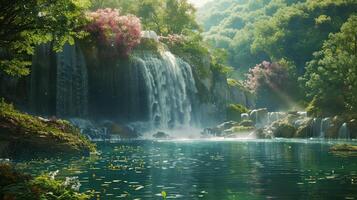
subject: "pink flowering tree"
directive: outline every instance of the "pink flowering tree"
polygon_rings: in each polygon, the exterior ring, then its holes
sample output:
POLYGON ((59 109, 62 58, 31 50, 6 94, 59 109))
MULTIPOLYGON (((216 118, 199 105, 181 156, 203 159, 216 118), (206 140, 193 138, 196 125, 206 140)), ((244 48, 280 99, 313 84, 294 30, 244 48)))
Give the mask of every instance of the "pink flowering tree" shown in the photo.
POLYGON ((140 19, 135 16, 131 15, 126 15, 121 16, 119 10, 115 9, 105 8, 107 9, 100 9, 94 12, 87 13, 87 16, 90 22, 85 28, 90 34, 99 44, 105 51, 101 51, 102 56, 109 57, 124 56, 128 56, 135 46, 136 46, 140 43, 141 35, 141 24, 140 19))
POLYGON ((261 63, 250 69, 247 75, 247 79, 245 83, 246 87, 256 94, 257 98, 257 103, 256 101, 258 107, 266 107, 272 110, 277 110, 289 108, 295 106, 296 101, 300 94, 298 85, 293 66, 288 62, 283 60, 278 63, 272 63, 265 61, 261 63))

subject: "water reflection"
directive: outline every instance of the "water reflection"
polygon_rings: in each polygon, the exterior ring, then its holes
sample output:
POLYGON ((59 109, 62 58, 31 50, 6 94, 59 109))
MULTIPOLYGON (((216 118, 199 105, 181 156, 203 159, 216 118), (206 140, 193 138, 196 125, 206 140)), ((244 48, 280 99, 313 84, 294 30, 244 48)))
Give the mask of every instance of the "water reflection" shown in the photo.
POLYGON ((115 143, 97 143, 102 154, 89 158, 61 158, 37 162, 33 161, 22 165, 24 170, 37 174, 43 171, 53 171, 60 169, 60 176, 79 176, 82 184, 81 191, 96 190, 96 196, 102 199, 162 199, 161 192, 165 190, 168 198, 189 199, 290 199, 357 199, 357 156, 340 156, 329 152, 331 143, 327 142, 303 140, 265 140, 253 140, 251 141, 138 141, 115 143))

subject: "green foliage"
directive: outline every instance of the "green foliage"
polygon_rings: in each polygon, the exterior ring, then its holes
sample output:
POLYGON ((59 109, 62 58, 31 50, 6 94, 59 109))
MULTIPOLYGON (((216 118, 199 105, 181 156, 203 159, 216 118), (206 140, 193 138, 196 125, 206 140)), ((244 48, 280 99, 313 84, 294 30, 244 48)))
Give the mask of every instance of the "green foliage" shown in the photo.
POLYGON ((298 83, 295 71, 295 66, 290 62, 283 59, 280 62, 276 63, 263 62, 262 64, 256 66, 250 70, 246 83, 246 87, 248 88, 256 95, 257 99, 256 103, 258 107, 262 107, 277 111, 280 110, 289 109, 295 107, 298 101, 301 97, 298 83))
POLYGON ((254 126, 234 126, 233 128, 232 126, 232 131, 237 133, 242 132, 249 132, 254 130, 255 129, 254 126))
POLYGON ((215 70, 223 74, 227 74, 233 71, 233 68, 227 65, 226 63, 228 54, 227 53, 224 49, 214 49, 211 54, 212 55, 211 60, 211 69, 215 70))
POLYGON ((66 42, 73 44, 75 38, 82 38, 86 33, 78 31, 78 27, 82 26, 85 22, 83 11, 88 7, 90 1, 84 0, 56 0, 52 1, 46 0, 27 1, 23 0, 15 1, 9 0, 1 1, 0 8, 1 12, 0 17, 0 54, 0 69, 11 75, 26 75, 30 72, 27 67, 30 63, 30 57, 34 52, 34 48, 41 43, 53 42, 54 50, 59 51, 66 42))
POLYGON ((307 66, 307 71, 305 75, 301 80, 305 83, 308 97, 312 100, 309 107, 309 111, 317 115, 322 115, 337 114, 345 112, 357 112, 357 34, 357 16, 353 14, 341 28, 340 32, 330 35, 328 40, 325 41, 321 51, 315 53, 314 58, 307 66))
POLYGON ((182 58, 192 66, 197 69, 197 73, 198 72, 200 77, 205 77, 207 76, 209 72, 209 68, 205 67, 209 64, 211 55, 209 51, 208 47, 203 41, 202 37, 200 33, 186 30, 183 35, 183 39, 173 42, 169 42, 171 41, 163 42, 169 47, 170 51, 182 58))
POLYGON ((35 200, 39 199, 56 200, 83 200, 90 199, 92 195, 90 194, 79 193, 77 189, 79 182, 72 179, 67 178, 67 181, 56 180, 55 177, 49 174, 45 174, 35 178, 25 175, 16 171, 12 165, 8 164, 0 164, 0 187, 1 185, 0 194, 0 199, 18 199, 35 200))
POLYGON ((237 1, 231 0, 216 0, 205 6, 198 11, 198 19, 205 29, 204 38, 216 47, 228 49, 229 55, 229 64, 234 66, 241 71, 247 71, 249 67, 253 66, 263 60, 269 60, 276 61, 284 58, 291 61, 296 65, 297 69, 301 75, 304 71, 305 63, 313 58, 313 52, 318 51, 330 33, 336 32, 350 15, 356 11, 357 7, 357 1, 345 0, 334 1, 292 0, 263 0, 259 1, 241 0, 237 1))
POLYGON ((246 113, 250 112, 249 111, 246 107, 240 104, 230 104, 227 108, 226 112, 226 116, 227 120, 240 121, 241 119, 241 114, 246 113))
POLYGON ((132 14, 138 16, 142 21, 145 30, 152 30, 161 35, 178 34, 182 34, 185 29, 192 30, 198 30, 199 28, 195 20, 195 15, 196 9, 186 0, 143 0, 139 1, 135 0, 127 0, 123 1, 117 0, 92 0, 92 7, 91 9, 95 10, 99 8, 116 8, 121 9, 121 13, 126 14, 132 14))
MULTIPOLYGON (((23 113, 17 110, 10 104, 7 104, 2 98, 0 101, 0 131, 3 133, 0 136, 0 140, 12 142, 17 141, 19 144, 18 138, 26 138, 24 145, 28 145, 34 148, 30 150, 36 151, 56 153, 66 152, 69 153, 87 153, 95 151, 95 146, 79 132, 79 130, 72 126, 69 122, 62 120, 48 120, 23 113)), ((16 152, 16 148, 11 151, 16 152)), ((19 148, 26 148, 22 147, 20 144, 19 148)))

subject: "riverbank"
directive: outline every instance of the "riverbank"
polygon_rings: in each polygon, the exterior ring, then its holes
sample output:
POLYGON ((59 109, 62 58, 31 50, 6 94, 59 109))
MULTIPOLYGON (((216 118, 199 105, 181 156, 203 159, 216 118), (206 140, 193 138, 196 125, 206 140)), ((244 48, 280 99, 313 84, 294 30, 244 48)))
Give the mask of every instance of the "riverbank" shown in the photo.
POLYGON ((68 122, 64 120, 54 119, 47 119, 26 114, 14 109, 12 105, 8 104, 1 100, 0 105, 0 157, 14 157, 26 155, 36 156, 42 154, 49 154, 53 155, 62 154, 88 154, 95 151, 95 145, 93 144, 80 133, 78 129, 73 126, 68 122))

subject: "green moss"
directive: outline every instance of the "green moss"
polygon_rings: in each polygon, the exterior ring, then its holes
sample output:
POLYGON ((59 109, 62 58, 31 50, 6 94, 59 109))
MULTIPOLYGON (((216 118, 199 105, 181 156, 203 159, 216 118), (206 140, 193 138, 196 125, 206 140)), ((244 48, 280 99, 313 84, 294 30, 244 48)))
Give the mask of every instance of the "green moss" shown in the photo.
POLYGON ((241 114, 244 113, 248 113, 249 111, 246 107, 240 104, 230 104, 227 108, 226 112, 226 116, 227 120, 240 121, 241 119, 241 114))
POLYGON ((91 198, 92 194, 86 194, 77 192, 79 182, 75 179, 63 181, 61 180, 56 180, 53 175, 45 174, 38 177, 34 178, 28 175, 23 174, 17 171, 12 165, 8 164, 0 164, 0 199, 18 199, 35 200, 39 199, 58 200, 85 200, 91 198))
POLYGON ((0 102, 0 141, 7 142, 9 146, 8 152, 0 152, 1 153, 6 154, 10 156, 23 153, 21 152, 62 153, 88 153, 95 150, 95 146, 80 133, 79 130, 74 127, 68 122, 64 120, 49 120, 23 113, 17 110, 10 104, 5 103, 3 99, 0 102), (16 145, 16 149, 10 148, 16 145))
POLYGON ((163 45, 159 42, 156 41, 152 39, 146 38, 142 38, 140 44, 134 49, 137 50, 145 50, 154 52, 158 53, 163 49, 164 49, 163 45))
POLYGON ((254 130, 255 128, 252 126, 235 126, 232 128, 233 132, 237 133, 242 132, 249 132, 254 130))
POLYGON ((236 80, 231 78, 229 78, 228 77, 227 82, 230 87, 239 87, 241 84, 240 85, 239 81, 236 80))
POLYGON ((254 125, 253 121, 249 120, 245 120, 241 122, 240 123, 239 125, 241 126, 248 127, 253 127, 254 125))
POLYGON ((290 124, 288 123, 279 121, 272 125, 275 127, 275 131, 274 129, 273 133, 275 137, 290 138, 294 137, 294 136, 296 132, 296 128, 290 124))
POLYGON ((339 145, 335 145, 330 148, 332 150, 330 151, 335 151, 350 152, 357 152, 357 147, 356 145, 344 144, 337 144, 339 145))

